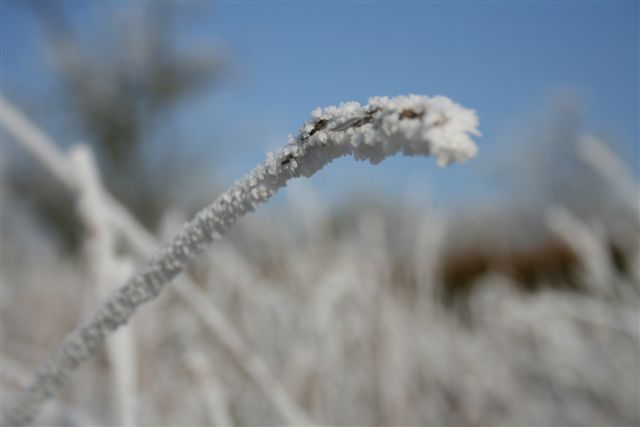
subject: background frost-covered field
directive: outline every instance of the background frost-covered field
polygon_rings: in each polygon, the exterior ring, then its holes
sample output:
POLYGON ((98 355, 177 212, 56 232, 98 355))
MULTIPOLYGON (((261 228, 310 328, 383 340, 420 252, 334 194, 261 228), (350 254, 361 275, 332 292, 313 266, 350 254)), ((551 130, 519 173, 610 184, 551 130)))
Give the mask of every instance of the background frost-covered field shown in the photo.
MULTIPOLYGON (((340 234, 332 217, 324 216, 321 202, 315 198, 313 214, 304 213, 309 204, 292 206, 277 217, 253 216, 240 223, 233 240, 222 240, 193 269, 198 284, 220 307, 294 400, 319 424, 414 425, 558 425, 632 425, 638 421, 638 300, 637 277, 623 277, 611 267, 605 287, 586 272, 578 271, 580 291, 562 289, 565 284, 536 283, 541 289, 527 293, 512 279, 494 271, 476 278, 465 321, 437 299, 443 284, 436 271, 447 245, 447 221, 442 217, 408 208, 396 214, 370 209, 354 214, 340 234)), ((205 425, 218 420, 211 399, 220 399, 234 425, 281 424, 281 418, 187 305, 168 294, 146 309, 132 324, 138 373, 136 419, 139 424, 205 425)), ((91 307, 91 280, 84 261, 61 258, 52 243, 34 236, 31 241, 22 238, 26 220, 8 215, 7 245, 3 281, 3 401, 11 399, 29 378, 30 372, 91 307), (41 265, 34 270, 23 254, 39 257, 41 265), (53 320, 44 325, 28 320, 34 315, 53 320)), ((111 366, 102 354, 78 375, 41 420, 45 423, 114 424, 111 366)), ((166 216, 167 229, 175 229, 178 213, 166 216)))
MULTIPOLYGON (((431 425, 472 426, 639 425, 640 419, 640 289, 638 164, 615 133, 594 132, 577 103, 562 97, 539 117, 526 121, 500 146, 490 125, 497 112, 476 106, 484 133, 477 162, 445 169, 433 169, 434 159, 401 159, 387 167, 370 167, 379 179, 366 185, 356 178, 360 166, 337 163, 309 180, 294 180, 274 202, 241 219, 227 235, 189 267, 186 277, 146 307, 98 353, 36 419, 36 425, 431 425), (398 176, 415 165, 433 171, 433 182, 421 175, 398 183, 398 176), (462 186, 480 197, 448 203, 438 192, 460 192, 462 186), (334 170, 341 180, 338 191, 328 178, 334 170), (493 177, 491 190, 478 182, 493 177), (471 179, 458 172, 469 167, 471 179)), ((146 259, 140 240, 164 242, 198 209, 206 205, 264 155, 264 146, 251 152, 236 128, 228 146, 216 152, 190 146, 201 134, 184 116, 194 111, 189 99, 215 87, 234 68, 228 52, 194 49, 194 33, 183 39, 184 27, 204 28, 211 11, 205 6, 78 6, 48 1, 48 6, 3 4, 3 97, 21 110, 42 132, 55 136, 49 146, 63 154, 69 170, 82 175, 83 188, 69 188, 6 127, 7 109, 3 107, 1 176, 2 212, 0 377, 2 410, 8 408, 59 343, 146 259), (42 37, 42 48, 26 51, 45 58, 47 86, 19 79, 24 54, 8 64, 9 17, 42 37), (102 191, 106 189, 145 227, 113 232, 102 191), (102 23, 103 41, 85 36, 84 17, 102 23), (251 160, 247 169, 226 177, 218 173, 242 156, 251 160)), ((300 17, 327 14, 338 20, 349 10, 316 8, 302 11, 300 17)), ((404 75, 417 51, 407 47, 404 66, 395 65, 389 75, 404 75)), ((256 124, 265 140, 286 144, 286 137, 256 124)), ((448 9, 432 6, 418 13, 448 17, 448 9)), ((366 89, 399 92, 407 91, 399 85, 378 90, 363 83, 366 89)), ((293 78, 280 89, 284 99, 296 82, 293 78)), ((399 40, 395 47, 421 39, 419 34, 399 40)), ((385 11, 392 21, 403 13, 401 8, 385 11)), ((227 109, 240 118, 247 112, 230 104, 227 109)), ((357 13, 378 19, 374 7, 357 13)), ((323 98, 298 115, 300 122, 323 98)), ((461 81, 482 73, 479 65, 461 81)), ((333 104, 353 97, 342 92, 333 104)), ((420 79, 442 81, 437 73, 420 79)), ((399 81, 383 74, 381 82, 399 81)), ((508 90, 496 82, 493 91, 508 90)))

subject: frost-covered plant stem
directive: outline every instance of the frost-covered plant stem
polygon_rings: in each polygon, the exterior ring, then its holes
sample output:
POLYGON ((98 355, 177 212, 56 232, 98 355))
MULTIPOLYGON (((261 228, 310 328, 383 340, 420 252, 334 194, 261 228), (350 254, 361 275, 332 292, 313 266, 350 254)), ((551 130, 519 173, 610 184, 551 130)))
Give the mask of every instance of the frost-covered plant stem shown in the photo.
MULTIPOLYGON (((310 424, 309 419, 271 372, 263 360, 255 354, 215 302, 193 282, 189 275, 184 275, 175 282, 173 289, 178 297, 191 309, 190 313, 198 317, 212 334, 229 353, 242 371, 272 404, 286 423, 293 425, 310 424)), ((56 178, 70 190, 82 198, 84 184, 73 171, 77 168, 70 162, 69 156, 61 151, 51 139, 7 100, 0 95, 0 124, 24 147, 56 178)), ((125 238, 139 256, 148 257, 161 244, 101 185, 103 191, 101 195, 102 211, 114 231, 125 238)))
POLYGON ((238 181, 212 204, 198 213, 195 218, 184 225, 175 238, 117 291, 80 327, 66 337, 57 353, 39 369, 35 381, 25 391, 7 415, 7 425, 25 425, 31 421, 41 404, 58 391, 78 367, 90 359, 109 334, 128 321, 140 305, 156 297, 174 277, 182 271, 189 260, 193 259, 230 228, 238 218, 268 199, 291 178, 311 175, 336 158, 348 155, 375 163, 400 152, 407 155, 434 155, 440 165, 467 160, 478 151, 468 134, 477 134, 477 118, 473 112, 465 109, 444 97, 429 98, 413 95, 407 97, 387 98, 372 98, 366 106, 353 102, 314 111, 311 118, 302 128, 297 138, 291 138, 287 146, 272 154, 244 178, 238 181))

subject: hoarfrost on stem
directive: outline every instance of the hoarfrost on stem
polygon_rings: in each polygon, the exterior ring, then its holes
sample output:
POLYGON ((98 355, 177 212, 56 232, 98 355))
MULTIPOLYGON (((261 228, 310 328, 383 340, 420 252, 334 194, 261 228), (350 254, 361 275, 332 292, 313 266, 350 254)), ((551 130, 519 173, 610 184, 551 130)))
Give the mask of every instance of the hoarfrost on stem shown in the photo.
POLYGON ((35 379, 6 414, 5 425, 26 425, 33 419, 41 405, 53 396, 65 384, 76 369, 91 358, 110 333, 128 322, 140 305, 156 297, 172 279, 184 269, 186 262, 194 258, 230 228, 236 220, 269 198, 291 178, 302 176, 310 176, 333 160, 346 155, 375 164, 394 154, 434 156, 440 166, 468 160, 476 154, 477 148, 470 135, 480 135, 477 129, 478 121, 475 113, 442 96, 431 97, 410 95, 391 98, 385 97, 372 97, 367 105, 351 102, 315 110, 308 121, 303 125, 297 137, 289 137, 289 143, 277 152, 268 154, 267 159, 196 215, 190 222, 186 223, 170 243, 158 251, 154 257, 119 289, 81 326, 66 337, 56 354, 39 369, 35 379))

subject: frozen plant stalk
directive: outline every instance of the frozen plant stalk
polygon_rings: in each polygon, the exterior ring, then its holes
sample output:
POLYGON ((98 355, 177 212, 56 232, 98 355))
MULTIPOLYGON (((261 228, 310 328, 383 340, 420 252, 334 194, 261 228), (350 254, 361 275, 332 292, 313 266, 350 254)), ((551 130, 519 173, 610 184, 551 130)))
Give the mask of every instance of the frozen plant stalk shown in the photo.
POLYGON ((443 96, 431 97, 410 95, 392 98, 384 97, 371 98, 368 105, 351 102, 315 110, 295 138, 290 136, 288 145, 274 153, 270 153, 265 160, 182 227, 170 243, 158 251, 154 257, 119 289, 82 325, 66 337, 58 351, 38 371, 35 379, 6 414, 4 425, 26 425, 33 419, 41 405, 65 385, 73 371, 90 359, 109 334, 128 321, 140 305, 156 297, 170 281, 183 270, 187 261, 193 259, 230 228, 236 220, 269 198, 291 178, 302 176, 310 176, 333 160, 347 155, 376 164, 394 154, 434 156, 440 166, 467 160, 476 154, 477 148, 469 135, 478 135, 476 114, 443 96))

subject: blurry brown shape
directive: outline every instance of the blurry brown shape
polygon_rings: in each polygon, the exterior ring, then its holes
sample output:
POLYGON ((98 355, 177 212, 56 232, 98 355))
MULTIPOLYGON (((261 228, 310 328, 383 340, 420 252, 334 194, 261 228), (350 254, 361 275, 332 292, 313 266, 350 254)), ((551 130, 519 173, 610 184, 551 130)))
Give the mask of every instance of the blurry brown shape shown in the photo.
MULTIPOLYGON (((445 306, 458 311, 464 316, 468 315, 467 304, 481 278, 492 271, 512 279, 521 291, 532 292, 552 288, 559 290, 574 291, 585 291, 578 276, 581 266, 581 261, 578 256, 568 245, 557 239, 549 239, 539 245, 529 249, 514 250, 506 253, 495 250, 486 250, 477 247, 453 251, 445 255, 439 269, 441 280, 440 299, 445 306)), ((609 239, 607 247, 611 264, 615 271, 622 276, 629 277, 629 255, 621 245, 609 239)))
POLYGON ((538 290, 545 287, 551 287, 570 290, 579 290, 579 283, 576 274, 580 262, 575 253, 565 244, 557 240, 549 240, 533 248, 511 251, 507 253, 485 250, 478 248, 472 248, 450 253, 445 256, 440 268, 440 273, 442 280, 440 295, 444 305, 460 312, 465 318, 468 314, 467 304, 480 278, 492 271, 510 278, 518 285, 520 289, 529 292, 538 290))
POLYGON ((610 240, 608 250, 609 248, 609 253, 610 261, 615 270, 623 276, 628 278, 632 273, 630 264, 629 255, 623 246, 610 240))
POLYGON ((473 289, 479 279, 489 273, 492 268, 493 260, 492 255, 478 248, 465 249, 445 255, 439 269, 439 274, 441 278, 439 286, 436 290, 443 305, 458 315, 462 321, 468 325, 471 323, 469 304, 473 289))
POLYGON ((574 274, 579 265, 579 260, 573 250, 564 243, 557 240, 551 240, 540 246, 528 251, 512 252, 503 259, 497 270, 511 278, 528 291, 534 291, 540 286, 563 287, 577 289, 579 285, 574 274))

